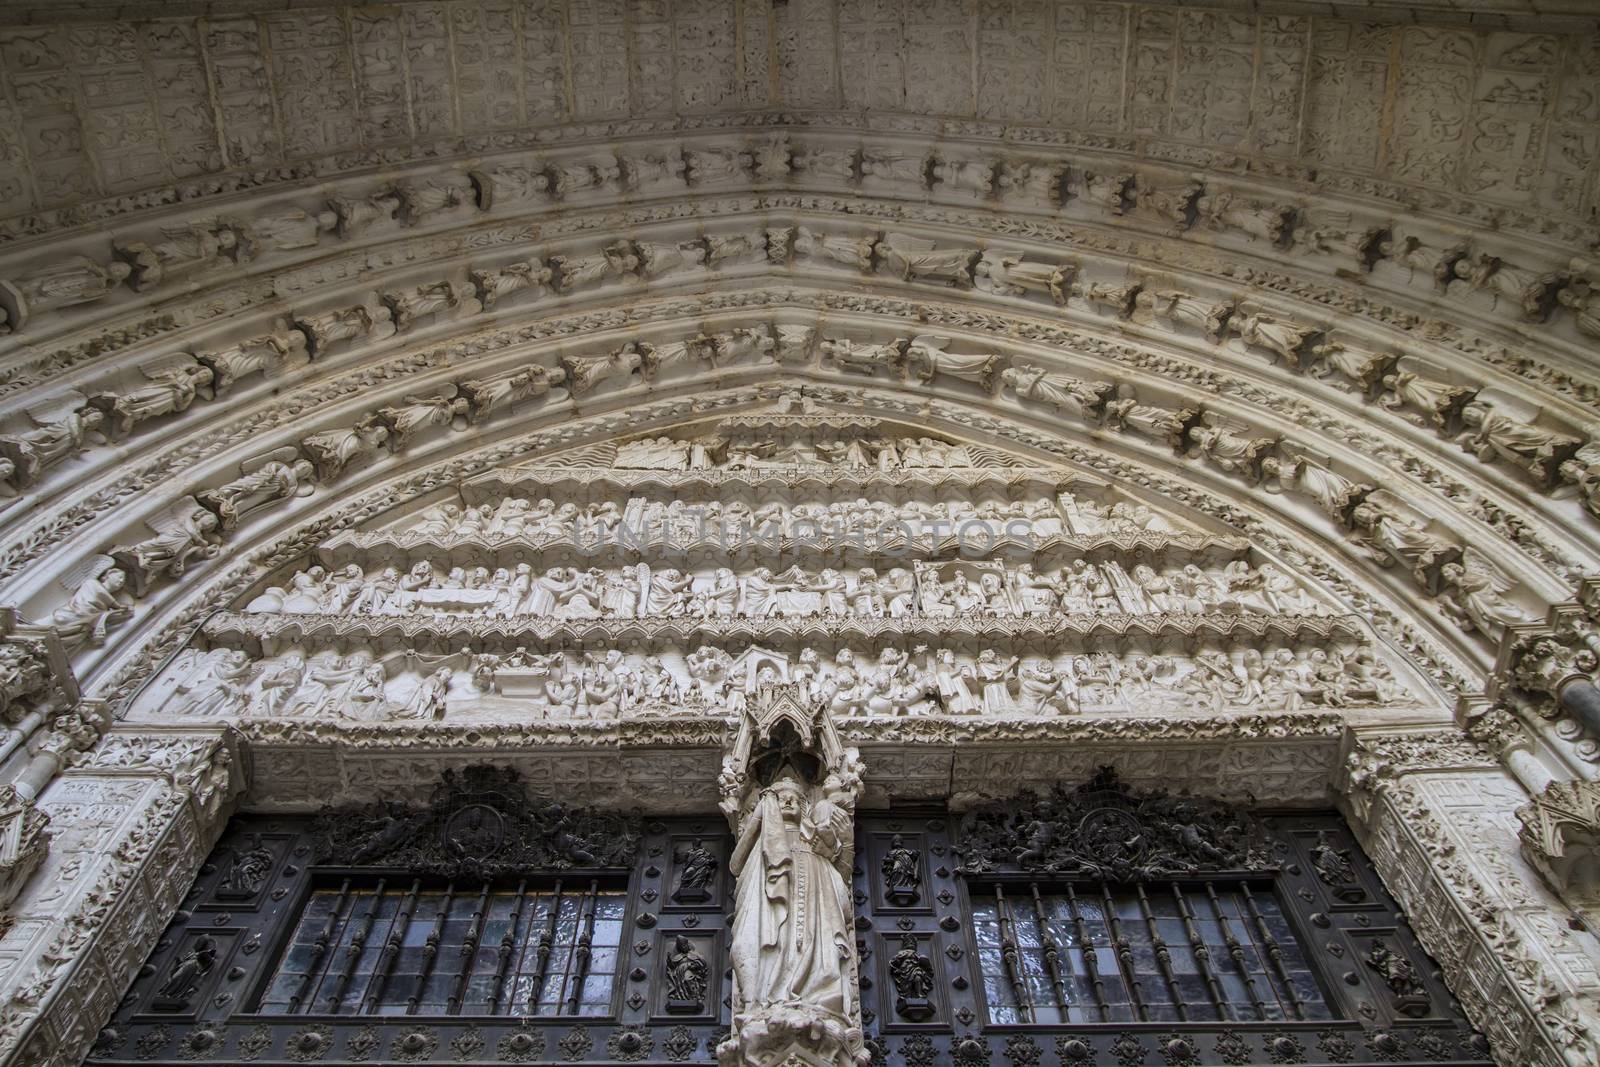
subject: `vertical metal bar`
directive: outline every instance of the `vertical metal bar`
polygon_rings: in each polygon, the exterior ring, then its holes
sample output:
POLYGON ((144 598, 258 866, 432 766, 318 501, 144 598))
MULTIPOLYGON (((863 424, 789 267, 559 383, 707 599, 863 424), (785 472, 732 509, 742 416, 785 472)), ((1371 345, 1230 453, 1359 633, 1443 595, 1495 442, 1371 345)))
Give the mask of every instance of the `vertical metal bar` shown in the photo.
POLYGON ((1017 1004, 1020 1021, 1033 1022, 1032 1002, 1022 978, 1019 949, 1015 938, 1014 924, 1011 919, 1008 905, 1004 898, 1002 888, 997 884, 994 891, 1001 943, 1002 961, 1017 1004))
POLYGON ((379 878, 371 899, 355 932, 345 950, 345 962, 340 974, 335 978, 333 990, 327 997, 329 1013, 338 1013, 339 1006, 372 931, 386 885, 386 879, 379 878))
POLYGON ((1039 931, 1040 940, 1044 961, 1061 1016, 1060 1022, 1067 1023, 1070 1011, 1070 1007, 1059 963, 1059 950, 1051 934, 1047 917, 1037 883, 1030 883, 1036 921, 1039 931))
POLYGON ((382 995, 391 976, 394 964, 403 947, 405 938, 420 894, 420 880, 413 880, 406 898, 401 904, 390 925, 380 957, 376 964, 360 1009, 361 1013, 372 1014, 382 1003, 382 995))
POLYGON ((454 898, 454 886, 452 881, 447 884, 441 896, 441 902, 435 916, 435 921, 424 943, 421 965, 412 992, 407 1001, 406 1015, 416 1014, 427 981, 430 976, 439 951, 444 926, 454 898))
POLYGON ((1069 883, 1066 888, 1070 916, 1081 953, 1086 973, 1089 978, 1101 1022, 1109 1021, 1109 1011, 1105 996, 1104 981, 1099 971, 1097 953, 1088 935, 1073 886, 1069 883))
POLYGON ((307 970, 298 983, 296 991, 288 1000, 288 1013, 292 1014, 296 1012, 313 982, 313 978, 320 978, 322 974, 321 961, 326 955, 340 923, 340 918, 349 894, 350 879, 346 878, 342 883, 332 911, 312 944, 311 956, 307 964, 307 970))
POLYGON ((1177 983, 1171 962, 1170 951, 1159 930, 1159 926, 1149 902, 1143 882, 1139 882, 1134 885, 1136 896, 1157 961, 1158 966, 1180 1021, 1187 1021, 1188 1016, 1183 994, 1177 983))
POLYGON ((487 1003, 490 1015, 497 1014, 508 969, 515 951, 525 902, 526 879, 518 883, 514 905, 509 918, 507 929, 500 939, 496 969, 491 986, 487 1003))
POLYGON ((591 881, 584 903, 584 910, 580 921, 581 925, 574 952, 571 957, 573 964, 569 978, 571 982, 570 1014, 579 1014, 583 987, 587 977, 592 955, 592 944, 598 893, 598 881, 591 881))
POLYGON ((1257 1020, 1264 1022, 1267 1018, 1264 1004, 1259 995, 1254 974, 1250 967, 1242 944, 1233 932, 1229 919, 1217 895, 1214 884, 1208 881, 1205 885, 1207 895, 1218 920, 1222 936, 1228 948, 1229 954, 1246 986, 1257 1020))
POLYGON ((1265 946, 1266 953, 1278 975, 1295 1019, 1300 1020, 1305 1018, 1303 1008, 1284 965, 1281 947, 1271 935, 1257 907, 1247 884, 1240 881, 1239 886, 1249 915, 1256 929, 1259 941, 1265 946))
POLYGON ((1107 922, 1123 979, 1129 992, 1130 1000, 1139 1021, 1148 1021, 1149 1016, 1142 992, 1142 985, 1138 977, 1130 941, 1123 933, 1115 902, 1106 883, 1102 881, 1100 887, 1107 922))
POLYGON ((1191 946, 1191 951, 1197 962, 1197 967, 1209 993, 1218 1020, 1226 1020, 1228 1015, 1220 984, 1211 965, 1210 949, 1200 933, 1192 908, 1177 882, 1171 882, 1171 890, 1191 946))
POLYGON ((554 937, 561 906, 562 882, 558 880, 555 884, 552 900, 545 925, 540 935, 536 951, 536 966, 529 1001, 529 1014, 537 1014, 537 1010, 548 973, 548 966, 553 949, 554 937))
POLYGON ((447 999, 446 1014, 451 1015, 459 1014, 463 999, 471 974, 479 942, 486 919, 490 886, 485 882, 481 888, 477 903, 466 934, 459 949, 460 964, 452 993, 447 999))

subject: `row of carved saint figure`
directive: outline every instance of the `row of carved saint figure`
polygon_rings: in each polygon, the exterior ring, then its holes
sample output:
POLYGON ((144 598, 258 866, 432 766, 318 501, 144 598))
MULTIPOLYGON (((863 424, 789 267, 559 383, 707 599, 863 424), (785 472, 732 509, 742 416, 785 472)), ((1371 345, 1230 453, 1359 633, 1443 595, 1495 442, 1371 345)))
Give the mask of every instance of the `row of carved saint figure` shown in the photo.
POLYGON ((369 652, 287 652, 259 661, 240 649, 188 650, 174 666, 175 683, 151 714, 237 717, 348 718, 366 720, 443 718, 449 710, 493 712, 509 705, 537 718, 736 711, 764 685, 798 682, 809 696, 842 716, 1074 714, 1083 711, 1220 711, 1232 707, 1284 709, 1395 700, 1401 693, 1391 673, 1367 648, 1354 645, 1327 649, 1205 649, 1192 655, 1087 653, 1050 657, 1010 655, 991 648, 974 653, 886 647, 874 657, 842 649, 829 657, 808 648, 793 656, 753 647, 735 654, 710 645, 685 653, 571 652, 427 655, 412 651, 379 658, 369 652))
POLYGON ((1285 572, 1270 564, 1255 567, 1239 559, 1212 571, 1193 564, 1161 570, 1141 563, 1129 571, 1116 561, 1096 563, 1083 559, 1049 571, 1036 571, 1032 565, 916 563, 910 568, 806 571, 796 566, 780 573, 761 566, 741 575, 727 566, 698 572, 642 564, 608 568, 553 567, 538 573, 528 564, 497 568, 457 566, 444 571, 423 560, 404 573, 392 565, 366 572, 358 563, 331 572, 319 565, 295 573, 287 587, 270 587, 246 604, 246 613, 402 616, 411 614, 480 615, 493 618, 542 617, 572 620, 645 617, 688 618, 776 618, 833 616, 892 618, 914 615, 945 617, 973 614, 1128 614, 1225 612, 1249 614, 1326 614, 1326 610, 1285 572))

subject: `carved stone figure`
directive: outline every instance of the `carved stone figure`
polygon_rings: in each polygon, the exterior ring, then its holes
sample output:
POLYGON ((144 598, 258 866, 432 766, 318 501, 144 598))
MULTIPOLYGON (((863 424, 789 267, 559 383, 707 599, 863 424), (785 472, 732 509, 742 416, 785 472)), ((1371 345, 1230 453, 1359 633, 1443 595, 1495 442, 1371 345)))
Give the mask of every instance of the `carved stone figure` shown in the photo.
POLYGON ((820 348, 825 358, 830 358, 840 370, 869 375, 881 369, 894 377, 901 363, 906 342, 902 339, 895 339, 889 342, 876 344, 855 342, 847 339, 826 339, 821 344, 820 348))
POLYGON ((332 345, 346 341, 378 341, 394 335, 393 311, 375 298, 370 298, 367 303, 299 317, 295 319, 295 324, 308 338, 310 349, 314 356, 324 355, 332 345))
POLYGON ((473 270, 469 274, 483 308, 493 308, 498 301, 519 292, 526 291, 533 295, 540 295, 553 279, 555 273, 538 258, 533 258, 527 261, 493 269, 473 270))
POLYGON ((158 531, 156 535, 131 545, 123 545, 112 549, 111 556, 132 581, 134 596, 143 596, 159 577, 181 577, 192 558, 213 559, 220 551, 219 518, 217 514, 200 506, 194 497, 183 497, 162 516, 150 520, 150 525, 158 531))
POLYGON ((1002 295, 1021 296, 1036 293, 1049 296, 1058 306, 1066 304, 1073 280, 1078 270, 1078 264, 1071 262, 1055 264, 1025 262, 1020 255, 1006 255, 988 249, 974 268, 977 287, 1002 295))
POLYGON ((1351 511, 1351 520, 1363 533, 1362 541, 1374 551, 1379 562, 1385 565, 1397 563, 1406 568, 1423 588, 1431 593, 1437 593, 1443 565, 1460 560, 1462 550, 1430 532, 1420 523, 1405 517, 1396 510, 1386 491, 1379 491, 1369 495, 1351 511))
POLYGON ((448 311, 456 317, 465 317, 482 311, 482 305, 477 298, 475 287, 464 280, 447 279, 388 294, 383 299, 392 311, 396 330, 407 331, 421 319, 448 311))
POLYGON ((1296 211, 1291 205, 1276 204, 1228 192, 1220 192, 1200 197, 1196 203, 1198 215, 1213 230, 1236 230, 1274 245, 1281 245, 1288 239, 1296 211))
POLYGON ((406 395, 399 405, 380 407, 374 414, 375 419, 382 423, 389 431, 387 439, 390 449, 395 452, 404 451, 415 436, 431 428, 448 426, 459 416, 465 416, 470 410, 467 398, 440 393, 428 396, 406 395))
POLYGON ((467 175, 474 192, 478 209, 487 211, 499 206, 517 206, 542 201, 550 188, 549 176, 543 167, 505 165, 486 170, 470 170, 467 175))
POLYGON ((816 233, 805 227, 800 227, 794 232, 793 249, 796 254, 812 258, 827 259, 863 271, 871 271, 874 248, 878 242, 875 234, 855 238, 846 236, 816 233))
POLYGON ((765 255, 766 244, 765 237, 759 233, 728 236, 718 236, 708 235, 705 239, 707 249, 705 261, 708 266, 716 267, 723 263, 765 255))
POLYGON ((686 166, 681 150, 674 146, 662 151, 626 155, 620 158, 620 169, 627 188, 635 190, 657 183, 670 183, 684 181, 686 166))
POLYGON ((532 366, 523 370, 489 379, 474 379, 461 382, 458 389, 468 404, 468 422, 480 424, 496 412, 507 410, 525 400, 547 395, 551 389, 563 383, 566 375, 564 369, 532 366))
POLYGON ((1145 176, 1140 176, 1132 192, 1139 211, 1153 214, 1167 221, 1177 230, 1186 230, 1191 223, 1195 203, 1204 189, 1200 181, 1193 179, 1175 185, 1163 185, 1145 176))
POLYGON ((557 255, 549 257, 548 262, 557 274, 556 290, 565 294, 580 286, 598 283, 614 275, 635 274, 641 263, 630 242, 617 242, 598 253, 584 256, 557 255))
POLYGON ((642 369, 643 359, 637 345, 628 344, 612 353, 602 356, 562 356, 561 362, 570 391, 575 395, 580 395, 591 390, 601 382, 613 378, 625 378, 642 369))
POLYGON ((905 155, 892 155, 869 151, 862 154, 861 161, 861 172, 863 177, 880 181, 900 183, 917 188, 928 188, 932 160, 930 156, 917 154, 905 155))
POLYGON ((1349 525, 1351 509, 1375 487, 1364 483, 1356 483, 1333 471, 1326 465, 1305 457, 1282 459, 1275 456, 1267 456, 1261 460, 1260 469, 1270 491, 1294 492, 1311 498, 1323 512, 1343 524, 1349 525))
POLYGON ((390 431, 386 425, 374 418, 369 417, 348 428, 342 427, 315 433, 302 439, 301 448, 312 461, 316 468, 318 480, 325 483, 335 480, 354 462, 375 457, 390 439, 390 431))
POLYGON ((1439 430, 1447 430, 1463 407, 1472 399, 1476 392, 1474 388, 1453 386, 1410 371, 1399 371, 1384 375, 1382 382, 1385 391, 1378 399, 1379 404, 1388 409, 1398 411, 1409 407, 1425 414, 1432 425, 1439 430))
POLYGON ((48 623, 67 650, 72 651, 85 646, 102 645, 109 629, 132 618, 132 609, 120 602, 119 595, 126 585, 127 577, 123 571, 115 568, 111 557, 95 556, 83 564, 81 576, 67 578, 73 591, 66 605, 54 610, 48 623))
POLYGON ((1039 161, 1028 161, 1014 162, 1008 161, 1002 165, 996 184, 1003 193, 1014 193, 1026 196, 1051 208, 1060 207, 1063 197, 1062 185, 1066 169, 1062 164, 1039 161))
POLYGON ((603 188, 609 184, 620 180, 621 172, 619 161, 612 155, 601 155, 588 158, 556 162, 549 167, 552 178, 551 190, 558 197, 565 197, 603 188))
POLYGON ((1390 232, 1386 226, 1356 220, 1350 212, 1317 208, 1302 209, 1295 235, 1296 244, 1325 255, 1346 257, 1364 272, 1370 271, 1378 259, 1390 256, 1390 232))
POLYGON ((1020 400, 1033 400, 1075 414, 1089 421, 1098 417, 1105 403, 1115 393, 1115 386, 1110 383, 1094 382, 1066 375, 1047 372, 1044 368, 1024 363, 1018 363, 1000 374, 1002 387, 1011 389, 1020 400))
POLYGON ((1562 281, 1561 275, 1555 272, 1541 272, 1512 266, 1496 256, 1481 254, 1475 257, 1464 257, 1453 262, 1452 271, 1455 278, 1465 281, 1472 290, 1491 292, 1497 304, 1502 297, 1509 301, 1524 318, 1534 321, 1543 321, 1556 303, 1557 293, 1562 281))
POLYGON ((686 178, 689 184, 697 186, 728 182, 747 177, 750 173, 754 162, 750 152, 731 148, 687 150, 683 153, 686 164, 686 178))
POLYGON ((104 442, 99 430, 106 416, 101 409, 89 406, 81 394, 69 392, 59 397, 52 403, 28 412, 36 428, 17 433, 0 435, 0 455, 12 466, 7 480, 17 489, 33 486, 48 469, 83 450, 86 444, 104 442))
POLYGON ((1110 174, 1084 170, 1073 185, 1073 192, 1079 198, 1100 209, 1119 216, 1125 211, 1128 200, 1136 183, 1136 176, 1132 173, 1110 174))
POLYGON ((939 183, 949 186, 953 190, 987 196, 994 191, 996 165, 990 161, 966 160, 943 160, 932 163, 931 177, 939 183))
POLYGON ((1322 327, 1302 325, 1263 314, 1253 313, 1230 317, 1228 325, 1245 343, 1265 348, 1275 353, 1290 367, 1298 369, 1308 344, 1323 333, 1322 327))
POLYGON ((409 225, 419 225, 429 220, 429 216, 440 214, 464 206, 476 206, 476 199, 471 182, 465 173, 452 172, 428 178, 401 180, 394 185, 394 192, 400 202, 400 218, 409 225))
POLYGON ((1133 284, 1118 286, 1107 283, 1090 283, 1076 282, 1073 286, 1073 292, 1089 303, 1103 307, 1109 310, 1120 318, 1128 318, 1132 313, 1143 290, 1142 284, 1133 284))
POLYGON ((897 274, 905 281, 928 281, 952 285, 960 289, 970 289, 972 285, 972 267, 981 254, 977 248, 966 248, 936 250, 934 242, 891 232, 874 246, 874 251, 884 265, 897 274))
POLYGON ((925 334, 914 337, 905 350, 905 364, 918 380, 927 383, 940 376, 950 377, 974 383, 986 392, 993 392, 996 374, 1002 363, 1000 356, 977 353, 965 354, 946 351, 951 338, 925 334))
POLYGON ((1349 346, 1343 343, 1325 340, 1311 345, 1309 353, 1313 361, 1310 376, 1323 380, 1336 373, 1356 384, 1362 393, 1371 394, 1393 368, 1399 356, 1392 353, 1375 352, 1349 346))
POLYGON ((212 389, 219 395, 244 378, 257 373, 275 373, 291 364, 298 364, 308 358, 308 339, 304 333, 281 322, 271 333, 251 338, 224 349, 196 354, 197 361, 212 371, 212 389))
POLYGON ((103 411, 112 421, 119 436, 126 436, 139 424, 165 415, 186 412, 203 389, 213 381, 213 372, 187 355, 179 355, 141 367, 150 384, 126 390, 92 394, 88 402, 103 411))
POLYGON ((152 243, 141 241, 113 242, 113 251, 133 269, 128 284, 136 291, 145 291, 165 282, 181 280, 192 275, 213 271, 248 257, 242 243, 240 230, 233 223, 218 220, 207 224, 198 223, 163 229, 161 238, 152 243))
POLYGON ((857 149, 833 150, 814 146, 798 145, 792 152, 792 164, 794 169, 811 177, 846 183, 855 182, 857 149))
POLYGON ((329 198, 326 203, 329 210, 336 216, 338 237, 347 239, 361 234, 370 228, 395 219, 401 207, 401 200, 393 191, 385 189, 366 196, 342 196, 329 198))
POLYGON ((1248 437, 1248 428, 1207 414, 1203 424, 1189 427, 1186 438, 1191 457, 1204 459, 1225 471, 1258 481, 1261 475, 1260 461, 1276 444, 1275 438, 1248 437))
POLYGON ((702 265, 705 261, 707 252, 703 244, 698 241, 675 243, 633 242, 640 264, 639 273, 645 278, 656 278, 675 270, 702 265))
POLYGON ((1439 572, 1441 585, 1447 590, 1439 597, 1440 605, 1450 617, 1465 629, 1476 629, 1498 645, 1504 637, 1507 626, 1532 621, 1528 615, 1504 595, 1516 589, 1516 584, 1480 552, 1468 546, 1463 552, 1459 562, 1444 563, 1439 572))
POLYGON ((1456 440, 1483 461, 1503 460, 1523 470, 1540 486, 1549 487, 1556 482, 1560 465, 1572 457, 1584 443, 1580 439, 1554 431, 1543 429, 1506 413, 1488 400, 1477 398, 1463 405, 1459 413, 1460 423, 1466 429, 1456 440))
POLYGON ((25 276, 0 282, 0 304, 12 329, 22 329, 32 317, 40 313, 99 300, 107 295, 133 273, 128 263, 116 261, 104 265, 85 256, 70 256, 50 263, 25 276))
POLYGON ((311 492, 315 465, 304 459, 274 459, 266 462, 252 472, 213 489, 201 491, 195 494, 195 499, 218 516, 223 531, 233 530, 244 515, 259 508, 311 492))
POLYGON ((1153 440, 1164 442, 1176 450, 1181 449, 1187 430, 1199 417, 1199 411, 1191 408, 1171 409, 1140 403, 1132 397, 1122 397, 1105 402, 1104 411, 1108 425, 1117 430, 1136 433, 1153 440))
POLYGON ((286 251, 312 247, 318 244, 323 233, 335 231, 340 219, 333 211, 325 210, 313 214, 299 209, 289 209, 252 220, 244 226, 245 240, 248 244, 261 249, 286 251))
POLYGON ((1144 289, 1137 294, 1134 304, 1155 318, 1166 320, 1176 326, 1184 326, 1201 332, 1213 343, 1219 341, 1237 305, 1232 301, 1214 303, 1177 290, 1156 290, 1144 289))

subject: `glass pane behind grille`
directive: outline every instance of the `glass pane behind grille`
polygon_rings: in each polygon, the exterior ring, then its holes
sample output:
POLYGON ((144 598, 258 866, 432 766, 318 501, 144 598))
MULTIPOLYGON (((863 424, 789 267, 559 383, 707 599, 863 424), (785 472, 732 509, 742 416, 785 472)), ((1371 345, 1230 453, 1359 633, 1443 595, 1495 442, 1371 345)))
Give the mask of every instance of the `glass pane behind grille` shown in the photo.
POLYGON ((1050 1024, 1147 1021, 1222 1021, 1319 1020, 1333 1017, 1272 891, 1242 883, 1177 884, 1152 883, 1141 886, 1084 885, 1047 892, 1037 886, 973 890, 973 926, 990 1018, 994 1024, 1050 1024))
POLYGON ((257 1010, 270 1014, 559 1015, 602 1016, 611 1014, 625 905, 624 893, 592 886, 535 890, 427 888, 375 880, 313 890, 257 1010))

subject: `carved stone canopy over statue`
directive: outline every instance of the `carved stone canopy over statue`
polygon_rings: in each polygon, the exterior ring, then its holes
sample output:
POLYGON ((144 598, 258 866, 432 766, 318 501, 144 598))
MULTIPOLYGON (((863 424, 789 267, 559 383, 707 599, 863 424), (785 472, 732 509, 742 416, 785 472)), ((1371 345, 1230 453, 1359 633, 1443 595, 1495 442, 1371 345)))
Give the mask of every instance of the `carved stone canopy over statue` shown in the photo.
POLYGON ((999 805, 971 810, 961 819, 958 849, 963 873, 975 874, 1012 871, 1042 871, 1126 882, 1196 872, 1272 871, 1264 827, 1252 815, 1218 802, 1157 792, 1137 794, 1124 787, 1113 768, 1104 767, 1088 782, 1071 791, 1059 786, 1046 796, 1025 792, 999 805))
POLYGON ((323 810, 316 822, 317 862, 345 866, 397 867, 422 875, 487 879, 532 870, 627 868, 633 864, 640 832, 638 815, 572 807, 546 797, 528 794, 516 770, 476 764, 460 772, 446 769, 426 808, 416 809, 388 800, 361 807, 323 810))

